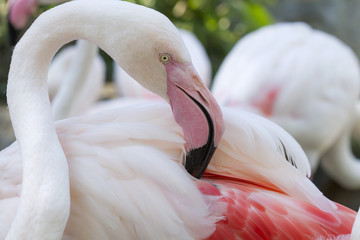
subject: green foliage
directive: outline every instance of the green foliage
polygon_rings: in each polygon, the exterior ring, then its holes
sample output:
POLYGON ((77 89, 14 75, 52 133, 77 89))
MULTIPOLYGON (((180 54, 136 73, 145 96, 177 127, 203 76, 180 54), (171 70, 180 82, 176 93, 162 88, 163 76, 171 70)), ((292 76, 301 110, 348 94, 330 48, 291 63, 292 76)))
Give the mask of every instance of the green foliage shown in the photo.
POLYGON ((5 0, 0 0, 0 45, 4 45, 3 44, 5 41, 7 33, 6 16, 7 8, 5 0))

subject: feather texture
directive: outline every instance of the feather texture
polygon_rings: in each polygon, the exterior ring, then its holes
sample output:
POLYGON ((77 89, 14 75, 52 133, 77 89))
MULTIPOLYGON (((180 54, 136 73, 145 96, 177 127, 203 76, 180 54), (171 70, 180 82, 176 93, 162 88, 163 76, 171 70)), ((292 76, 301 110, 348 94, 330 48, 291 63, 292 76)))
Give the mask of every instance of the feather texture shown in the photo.
MULTIPOLYGON (((201 190, 204 181, 194 181, 186 173, 181 164, 185 150, 181 129, 173 120, 170 107, 164 103, 137 102, 123 107, 93 115, 91 120, 86 116, 57 121, 56 127, 59 138, 69 163, 71 194, 71 211, 69 220, 65 230, 64 239, 115 239, 122 235, 127 239, 152 239, 164 236, 168 239, 200 239, 208 237, 215 231, 215 225, 235 233, 240 226, 233 230, 233 225, 223 225, 224 217, 234 224, 248 221, 241 215, 230 215, 242 204, 238 211, 251 211, 254 201, 266 208, 270 205, 291 207, 287 210, 291 221, 302 221, 308 207, 316 212, 306 217, 307 221, 313 222, 324 221, 325 217, 343 219, 343 214, 351 216, 341 226, 348 224, 351 230, 351 221, 355 216, 354 212, 341 207, 336 210, 333 206, 306 177, 304 172, 289 163, 281 149, 280 138, 287 151, 297 162, 298 167, 305 156, 301 149, 287 133, 263 118, 229 109, 223 109, 227 129, 208 170, 206 179, 215 183, 222 195, 205 194, 201 190), (228 183, 220 181, 216 176, 228 176, 232 182, 228 183), (294 217, 295 203, 303 209, 294 217), (276 137, 270 134, 278 133, 276 137)), ((11 147, 2 151, 0 155, 1 171, 0 184, 2 218, 8 220, 0 222, 0 239, 6 235, 9 220, 14 217, 19 199, 19 191, 21 187, 21 159, 16 142, 11 147)), ((280 217, 275 215, 267 217, 263 215, 260 223, 269 218, 274 220, 280 217)), ((265 212, 253 212, 247 217, 253 217, 265 212)), ((246 232, 254 226, 248 225, 246 232)), ((287 226, 282 224, 278 228, 287 226)))

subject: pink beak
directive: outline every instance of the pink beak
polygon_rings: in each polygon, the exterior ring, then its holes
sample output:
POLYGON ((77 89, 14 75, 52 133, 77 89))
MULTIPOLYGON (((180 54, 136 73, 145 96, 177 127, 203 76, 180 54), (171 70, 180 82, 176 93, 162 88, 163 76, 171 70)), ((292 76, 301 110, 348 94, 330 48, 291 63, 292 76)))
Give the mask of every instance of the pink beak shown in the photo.
POLYGON ((185 163, 186 170, 193 176, 200 179, 207 167, 218 144, 224 132, 224 123, 222 113, 218 104, 208 88, 204 86, 192 64, 190 63, 178 63, 172 60, 165 66, 167 73, 167 92, 176 122, 182 127, 186 143, 185 147, 187 152, 185 163))

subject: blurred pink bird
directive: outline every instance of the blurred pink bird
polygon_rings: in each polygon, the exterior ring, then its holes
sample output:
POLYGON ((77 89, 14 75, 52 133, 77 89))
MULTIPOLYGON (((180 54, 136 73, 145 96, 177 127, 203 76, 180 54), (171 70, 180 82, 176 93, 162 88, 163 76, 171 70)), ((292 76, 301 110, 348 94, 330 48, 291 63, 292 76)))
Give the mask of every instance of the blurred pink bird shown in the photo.
POLYGON ((9 0, 8 3, 9 14, 8 19, 9 21, 15 29, 19 29, 23 28, 26 24, 28 20, 28 19, 33 13, 36 10, 38 2, 37 0, 9 0))
POLYGON ((308 157, 313 171, 317 169, 321 158, 321 164, 329 175, 344 188, 353 189, 360 189, 360 162, 352 155, 349 142, 352 128, 355 121, 360 122, 356 107, 358 103, 360 77, 358 60, 352 50, 333 36, 311 28, 306 23, 281 23, 268 26, 247 35, 236 44, 224 61, 215 77, 212 91, 220 104, 238 108, 249 108, 269 118, 287 130, 302 146, 308 157))
POLYGON ((8 19, 10 23, 14 28, 18 30, 24 28, 27 23, 30 16, 34 13, 37 8, 39 4, 49 5, 52 4, 56 4, 61 3, 66 1, 64 0, 9 0, 8 3, 8 8, 9 14, 8 19))
POLYGON ((325 198, 306 176, 311 172, 305 154, 293 138, 278 126, 258 116, 224 108, 224 121, 219 107, 209 91, 199 79, 190 61, 190 57, 178 31, 165 16, 153 10, 126 2, 77 0, 54 8, 41 15, 23 37, 14 50, 7 89, 9 108, 17 142, 0 153, 0 197, 0 236, 9 239, 232 239, 240 238, 253 239, 266 238, 275 239, 349 239, 356 213, 325 198), (95 115, 70 118, 53 123, 46 82, 46 73, 52 57, 61 46, 76 37, 83 38, 94 42, 107 52, 135 79, 167 100, 171 107, 164 103, 131 105, 95 115), (216 147, 218 147, 203 180, 197 180, 189 176, 181 165, 186 152, 185 168, 194 176, 200 177, 207 164, 197 162, 201 154, 210 159, 216 147), (35 46, 31 45, 34 38, 40 43, 35 46), (147 44, 143 44, 142 39, 147 39, 147 44))

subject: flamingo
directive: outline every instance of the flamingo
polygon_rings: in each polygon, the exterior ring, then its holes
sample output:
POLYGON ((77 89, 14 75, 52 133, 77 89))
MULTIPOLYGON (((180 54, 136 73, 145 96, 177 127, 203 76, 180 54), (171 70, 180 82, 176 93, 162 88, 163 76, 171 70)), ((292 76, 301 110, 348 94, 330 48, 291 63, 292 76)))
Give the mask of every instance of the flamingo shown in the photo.
MULTIPOLYGON (((212 70, 210 61, 205 49, 201 43, 194 34, 186 30, 179 29, 180 33, 190 54, 195 68, 199 74, 200 77, 204 82, 207 87, 209 87, 211 82, 211 72, 212 70)), ((146 89, 139 84, 123 70, 120 66, 115 63, 114 66, 114 81, 120 96, 124 97, 137 98, 157 99, 160 100, 161 98, 146 89)), ((116 103, 109 103, 113 106, 116 106, 118 104, 123 104, 120 99, 114 102, 116 103)), ((108 109, 112 106, 107 106, 108 109)))
POLYGON ((311 164, 312 172, 316 171, 320 161, 327 173, 338 183, 346 189, 360 189, 360 164, 351 153, 349 144, 352 127, 358 114, 356 107, 358 102, 360 77, 358 60, 352 50, 335 37, 312 28, 304 23, 280 23, 268 26, 249 34, 239 41, 225 59, 214 79, 213 92, 220 104, 240 108, 249 108, 271 119, 287 130, 298 141, 305 151, 311 164))
MULTIPOLYGON (((122 99, 103 103, 95 104, 92 109, 90 108, 98 97, 100 86, 103 85, 104 66, 103 61, 99 55, 94 59, 94 55, 97 50, 96 46, 86 41, 80 41, 77 48, 71 47, 64 49, 62 53, 54 59, 50 68, 48 77, 50 98, 53 99, 61 85, 60 96, 56 98, 53 108, 55 119, 60 119, 71 116, 87 113, 92 113, 106 109, 110 109, 119 105, 126 104, 127 100, 122 99), (92 72, 89 74, 90 68, 92 72), (67 80, 63 81, 64 77, 67 80)), ((182 37, 190 53, 193 63, 201 78, 209 88, 211 80, 211 63, 204 47, 194 34, 186 30, 180 29, 182 37)), ((30 0, 11 0, 9 3, 9 22, 15 29, 19 29, 25 26, 27 20, 35 10, 39 4, 58 4, 67 0, 42 0, 38 1, 30 0)), ((120 96, 124 96, 132 98, 137 97, 143 97, 160 100, 160 97, 144 88, 133 79, 114 62, 114 79, 120 96)))
POLYGON ((10 68, 7 93, 10 114, 17 141, 0 153, 1 238, 18 239, 225 239, 246 238, 250 239, 269 238, 285 239, 298 237, 303 239, 349 237, 356 216, 355 212, 325 198, 306 176, 311 172, 304 152, 292 137, 279 127, 261 117, 244 112, 223 108, 224 119, 217 103, 208 90, 198 78, 179 32, 164 15, 145 7, 126 2, 108 0, 104 1, 79 0, 60 5, 42 14, 34 23, 15 47, 10 68), (93 42, 107 52, 135 79, 171 103, 147 103, 131 105, 94 115, 69 118, 54 123, 46 83, 47 69, 54 54, 60 46, 75 38, 82 38, 93 42), (181 164, 186 153, 185 169, 199 179, 216 146, 218 147, 202 181, 189 176, 181 164), (204 123, 209 128, 204 139, 202 135, 204 123), (40 44, 30 47, 35 37, 40 44), (76 26, 66 21, 77 21, 76 26), (113 38, 103 37, 111 33, 113 38), (151 40, 144 44, 143 39, 151 40))

